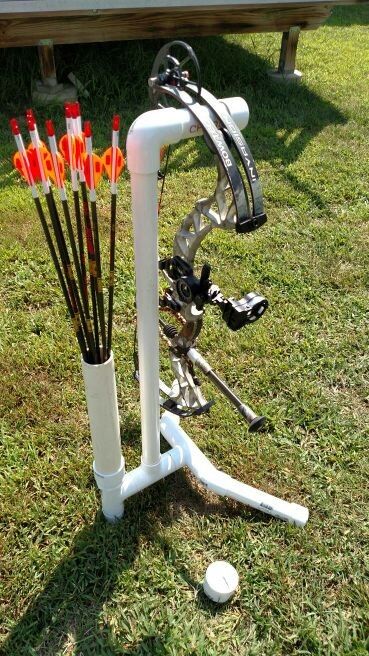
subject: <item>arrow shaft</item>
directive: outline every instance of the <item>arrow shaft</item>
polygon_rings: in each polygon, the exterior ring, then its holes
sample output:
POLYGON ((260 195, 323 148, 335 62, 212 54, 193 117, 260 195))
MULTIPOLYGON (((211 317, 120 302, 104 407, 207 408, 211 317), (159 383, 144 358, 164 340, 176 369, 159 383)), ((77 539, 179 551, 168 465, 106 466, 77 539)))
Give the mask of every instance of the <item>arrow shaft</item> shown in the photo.
POLYGON ((82 198, 83 212, 86 240, 89 264, 90 282, 91 296, 93 316, 93 320, 95 337, 95 345, 98 361, 99 363, 101 361, 100 354, 100 346, 99 327, 97 305, 97 273, 96 266, 95 247, 93 238, 90 213, 88 199, 86 182, 81 180, 80 179, 82 198))
POLYGON ((91 211, 93 231, 94 243, 95 247, 96 267, 97 278, 96 279, 96 294, 98 311, 102 342, 103 360, 105 360, 107 351, 106 346, 105 314, 104 307, 104 301, 102 279, 100 248, 97 211, 96 201, 91 200, 91 211))
POLYGON ((112 338, 113 311, 114 307, 115 263, 116 228, 116 210, 117 196, 115 192, 111 196, 111 213, 110 236, 110 250, 109 273, 109 288, 108 311, 108 324, 107 347, 107 354, 109 358, 111 350, 112 338))
POLYGON ((42 207, 39 197, 34 199, 34 200, 44 233, 60 284, 72 322, 80 349, 83 356, 86 360, 87 355, 85 339, 82 331, 80 318, 79 314, 74 311, 65 280, 52 239, 42 207))

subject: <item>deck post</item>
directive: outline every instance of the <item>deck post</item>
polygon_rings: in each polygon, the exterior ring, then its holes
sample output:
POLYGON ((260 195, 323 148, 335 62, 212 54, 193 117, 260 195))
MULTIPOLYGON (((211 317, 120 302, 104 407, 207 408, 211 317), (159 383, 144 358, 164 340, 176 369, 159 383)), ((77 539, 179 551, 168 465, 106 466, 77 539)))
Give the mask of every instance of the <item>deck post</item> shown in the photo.
POLYGON ((270 76, 277 81, 291 82, 294 81, 301 81, 302 73, 295 68, 297 47, 301 28, 298 26, 291 26, 288 31, 283 32, 282 37, 279 61, 277 70, 268 72, 270 76))
POLYGON ((57 80, 55 63, 54 54, 54 49, 52 40, 46 39, 39 42, 38 47, 38 52, 40 65, 42 85, 52 87, 57 85, 57 80))
POLYGON ((54 56, 54 48, 52 39, 44 39, 38 42, 38 52, 40 65, 41 81, 36 81, 34 90, 32 95, 33 99, 36 103, 46 104, 55 103, 62 103, 68 100, 75 100, 77 97, 77 89, 72 85, 67 85, 58 83, 54 56))

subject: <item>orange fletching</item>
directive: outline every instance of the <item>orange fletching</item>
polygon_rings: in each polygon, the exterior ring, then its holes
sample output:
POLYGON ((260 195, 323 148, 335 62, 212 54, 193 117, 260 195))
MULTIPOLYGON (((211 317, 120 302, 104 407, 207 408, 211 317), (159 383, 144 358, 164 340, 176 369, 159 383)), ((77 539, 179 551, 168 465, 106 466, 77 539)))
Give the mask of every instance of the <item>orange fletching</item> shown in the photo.
MULTIPOLYGON (((73 168, 81 168, 81 162, 82 156, 85 151, 85 145, 83 137, 71 135, 71 148, 72 164, 73 168)), ((59 149, 65 161, 71 166, 69 147, 68 140, 68 135, 64 134, 59 141, 59 149)))
POLYGON ((82 136, 75 136, 73 140, 73 152, 75 160, 74 160, 77 168, 79 169, 83 168, 83 158, 85 151, 85 144, 84 137, 82 136))
MULTIPOLYGON (((103 159, 93 153, 91 157, 93 166, 92 165, 94 179, 93 180, 93 186, 95 189, 98 185, 102 175, 103 171, 103 159)), ((91 189, 91 185, 90 156, 85 152, 82 157, 83 167, 87 185, 89 189, 91 189)))
MULTIPOLYGON (((59 143, 59 149, 66 162, 70 165, 71 164, 70 157, 68 140, 68 136, 69 135, 65 134, 60 138, 59 143)), ((73 156, 73 141, 71 138, 72 144, 72 158, 73 156)))
MULTIPOLYGON (((35 148, 32 142, 28 145, 27 150, 27 152, 30 152, 35 150, 35 148)), ((40 141, 39 142, 40 148, 45 148, 46 146, 44 142, 40 141)))
POLYGON ((101 158, 106 172, 111 182, 116 182, 124 167, 125 163, 124 157, 122 152, 120 148, 116 148, 116 161, 115 180, 112 179, 113 173, 112 169, 113 147, 109 147, 104 153, 101 158))
POLYGON ((13 157, 13 165, 29 184, 31 184, 30 178, 23 158, 20 154, 19 152, 16 152, 13 157))
POLYGON ((26 151, 24 158, 18 152, 14 154, 13 161, 13 165, 21 174, 26 180, 31 185, 31 181, 28 173, 27 166, 24 159, 26 159, 32 177, 34 182, 38 182, 41 178, 41 176, 36 153, 35 149, 26 151))
MULTIPOLYGON (((57 185, 57 180, 56 173, 54 169, 52 157, 50 153, 46 148, 42 148, 41 151, 42 158, 44 171, 46 176, 50 178, 57 185)), ((61 182, 64 182, 65 175, 65 171, 64 162, 62 156, 58 152, 56 156, 57 158, 58 166, 61 182)))

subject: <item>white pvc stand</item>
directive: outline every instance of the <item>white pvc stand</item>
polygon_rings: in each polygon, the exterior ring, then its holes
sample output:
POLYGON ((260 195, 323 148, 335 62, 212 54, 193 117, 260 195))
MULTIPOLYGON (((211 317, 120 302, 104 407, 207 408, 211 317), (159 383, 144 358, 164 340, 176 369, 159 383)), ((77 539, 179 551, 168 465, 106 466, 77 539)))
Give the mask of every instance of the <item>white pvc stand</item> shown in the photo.
MULTIPOLYGON (((119 438, 113 360, 101 365, 83 365, 95 460, 94 465, 95 478, 102 493, 104 515, 110 520, 123 516, 123 500, 186 465, 206 487, 220 495, 226 496, 251 506, 261 511, 300 526, 305 526, 309 513, 306 507, 287 502, 242 483, 215 468, 180 426, 179 417, 165 411, 160 421, 159 391, 158 268, 158 220, 157 175, 160 165, 160 147, 203 134, 200 127, 187 109, 165 108, 144 113, 131 125, 127 141, 127 162, 131 177, 136 279, 136 292, 142 439, 141 465, 128 473, 124 473, 124 462, 117 446, 119 438), (172 448, 164 454, 160 454, 160 432, 172 448), (101 398, 101 384, 105 385, 101 398), (104 382, 97 380, 101 375, 104 382)), ((249 113, 247 104, 241 97, 222 100, 241 130, 247 125, 249 113)), ((203 107, 204 118, 212 117, 210 109, 203 107)))
POLYGON ((93 469, 96 482, 101 492, 102 498, 102 509, 106 518, 113 521, 123 515, 123 501, 120 493, 124 472, 124 461, 121 452, 120 430, 113 353, 108 360, 102 364, 95 365, 86 363, 82 358, 82 366, 94 456, 93 469))

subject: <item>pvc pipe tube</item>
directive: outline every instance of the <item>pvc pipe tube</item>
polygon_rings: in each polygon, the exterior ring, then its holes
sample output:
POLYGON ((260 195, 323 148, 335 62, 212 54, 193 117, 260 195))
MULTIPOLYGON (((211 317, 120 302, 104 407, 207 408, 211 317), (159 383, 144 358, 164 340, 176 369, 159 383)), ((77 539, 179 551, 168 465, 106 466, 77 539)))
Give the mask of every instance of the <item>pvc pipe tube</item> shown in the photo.
POLYGON ((113 353, 110 358, 102 364, 88 364, 82 358, 82 367, 94 456, 93 468, 96 482, 102 493, 102 506, 103 512, 107 519, 112 520, 123 516, 123 505, 120 493, 121 484, 124 474, 124 460, 121 453, 120 430, 113 353))
POLYGON ((110 358, 102 364, 90 364, 82 360, 82 367, 85 386, 89 420, 96 468, 102 475, 113 475, 120 467, 122 458, 121 451, 118 407, 115 377, 114 357, 112 353, 110 358))
MULTIPOLYGON (((151 173, 158 171, 160 164, 160 148, 165 145, 174 144, 184 139, 201 136, 203 131, 195 119, 187 109, 164 108, 147 112, 139 116, 131 125, 127 139, 127 167, 130 172, 151 173)), ((233 119, 240 129, 246 127, 249 117, 249 111, 247 103, 243 98, 235 97, 220 100, 227 108, 233 119)), ((204 117, 215 118, 210 109, 203 106, 204 117)))
POLYGON ((137 328, 139 363, 139 375, 141 410, 142 450, 142 463, 147 466, 157 466, 160 460, 159 405, 159 361, 158 300, 159 296, 158 283, 158 233, 157 186, 157 170, 150 175, 141 175, 131 172, 132 206, 134 221, 134 239, 136 283, 137 328))
POLYGON ((160 463, 158 467, 147 467, 142 465, 131 471, 125 474, 122 485, 121 492, 122 498, 125 499, 144 489, 172 473, 185 465, 185 457, 183 451, 180 447, 175 447, 161 455, 160 463))
MULTIPOLYGON (((158 220, 157 193, 157 172, 160 166, 160 148, 164 145, 177 142, 182 139, 202 135, 201 130, 187 109, 166 108, 145 113, 136 119, 130 128, 127 140, 127 165, 131 175, 132 209, 134 232, 138 344, 139 360, 142 439, 142 462, 144 466, 158 467, 160 462, 159 407, 159 352, 158 315, 158 220)), ((248 122, 248 105, 242 98, 234 98, 223 101, 241 128, 248 122)), ((212 116, 211 111, 204 106, 203 111, 206 116, 212 116)))
POLYGON ((179 418, 165 411, 161 420, 161 432, 172 447, 180 446, 185 454, 186 464, 199 480, 209 489, 222 496, 226 496, 240 502, 248 505, 258 510, 298 526, 304 526, 308 519, 309 513, 308 509, 298 504, 290 503, 238 481, 217 469, 199 449, 179 425, 179 418))

